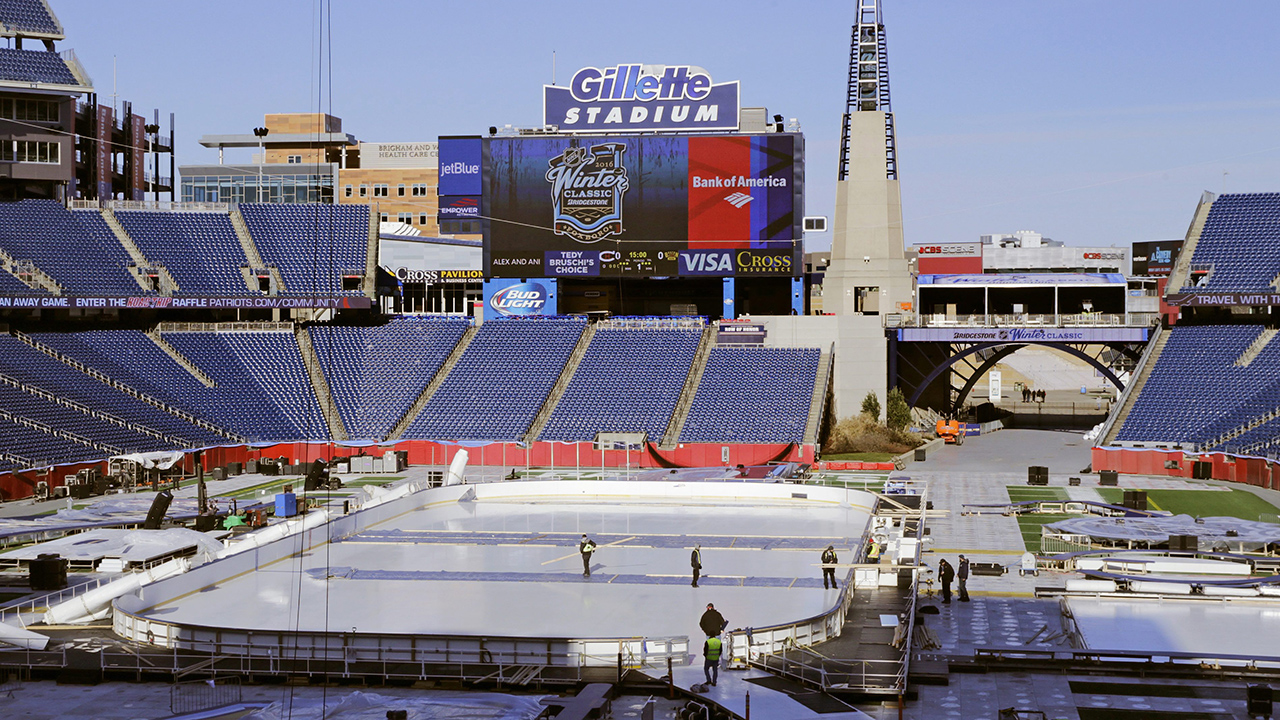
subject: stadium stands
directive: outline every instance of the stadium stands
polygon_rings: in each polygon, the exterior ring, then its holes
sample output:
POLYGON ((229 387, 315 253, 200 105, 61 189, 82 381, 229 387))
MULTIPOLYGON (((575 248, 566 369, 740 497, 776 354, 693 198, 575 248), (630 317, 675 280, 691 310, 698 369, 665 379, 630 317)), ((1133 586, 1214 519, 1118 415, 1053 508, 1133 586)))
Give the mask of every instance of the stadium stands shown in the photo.
POLYGON ((25 425, 5 417, 0 417, 0 431, 4 438, 3 452, 22 458, 25 462, 5 461, 11 467, 31 466, 36 467, 46 465, 70 463, 101 459, 104 454, 101 449, 25 425))
POLYGON ((1233 292, 1275 292, 1274 282, 1280 273, 1280 193, 1259 193, 1255 194, 1223 194, 1213 202, 1191 260, 1192 267, 1211 265, 1212 269, 1202 285, 1183 287, 1183 292, 1204 291, 1233 292))
POLYGON ((404 434, 405 438, 439 440, 520 440, 528 430, 559 376, 586 326, 585 318, 505 318, 486 322, 477 333, 454 368, 404 434))
POLYGON ((284 204, 246 204, 238 205, 247 227, 265 262, 278 268, 288 295, 315 295, 358 294, 358 290, 344 293, 342 287, 342 274, 344 270, 364 275, 367 264, 370 223, 369 207, 361 205, 284 204))
POLYGON ((27 33, 37 33, 61 35, 63 30, 50 14, 47 6, 40 0, 0 0, 0 21, 11 30, 27 33))
MULTIPOLYGON (((20 202, 0 204, 0 245, 16 262, 27 260, 54 279, 62 287, 65 294, 112 295, 136 295, 143 294, 138 284, 128 272, 130 258, 98 212, 67 211, 59 202, 48 200, 25 200, 20 202)), ((3 291, 18 295, 47 294, 27 287, 18 281, 19 288, 9 283, 3 291)))
POLYGON ((712 351, 680 437, 681 442, 802 442, 821 354, 817 348, 778 348, 716 347, 712 351))
POLYGON ((309 329, 317 356, 350 438, 382 440, 430 382, 471 324, 467 318, 440 316, 399 316, 382 326, 369 327, 317 326, 309 329))
POLYGON ((32 387, 180 440, 180 444, 193 447, 201 446, 214 437, 210 432, 160 408, 118 390, 78 370, 27 345, 15 337, 0 334, 0 373, 26 386, 32 387))
POLYGON ((39 50, 22 50, 11 48, 0 48, 0 80, 14 81, 28 83, 42 83, 66 85, 79 85, 78 81, 61 56, 55 52, 39 50))
POLYGON ((1258 325, 1174 326, 1166 344, 1116 438, 1123 442, 1204 443, 1243 425, 1253 418, 1280 407, 1280 343, 1271 342, 1245 367, 1235 362, 1264 329, 1258 325))
POLYGON ((215 380, 217 387, 197 392, 187 402, 199 403, 211 422, 257 441, 324 440, 330 437, 293 333, 284 331, 251 331, 247 332, 165 332, 161 336, 190 361, 215 380))
POLYGON ((591 441, 597 432, 647 432, 650 441, 661 442, 700 343, 701 330, 696 328, 659 329, 603 328, 597 330, 565 393, 538 439, 561 441, 591 441))
POLYGON ((199 212, 161 212, 118 210, 116 215, 121 225, 149 261, 165 266, 178 284, 181 295, 214 296, 247 296, 248 290, 240 268, 249 264, 227 214, 199 212))

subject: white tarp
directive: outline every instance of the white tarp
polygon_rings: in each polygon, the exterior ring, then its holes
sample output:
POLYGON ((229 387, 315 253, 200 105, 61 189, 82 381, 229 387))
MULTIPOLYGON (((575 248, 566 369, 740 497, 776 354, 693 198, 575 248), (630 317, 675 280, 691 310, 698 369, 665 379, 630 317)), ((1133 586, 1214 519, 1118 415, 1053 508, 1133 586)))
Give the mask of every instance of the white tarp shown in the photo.
POLYGON ((223 544, 207 534, 184 528, 172 528, 160 530, 132 530, 101 528, 11 550, 0 555, 7 559, 31 560, 44 553, 56 553, 69 560, 75 561, 94 560, 106 557, 118 557, 129 563, 137 563, 195 546, 197 554, 203 552, 212 556, 223 550, 223 544))
POLYGON ((1222 546, 1232 550, 1247 550, 1258 549, 1270 543, 1280 543, 1280 524, 1265 523, 1230 517, 1209 517, 1197 519, 1188 515, 1147 517, 1143 518, 1124 518, 1089 516, 1068 519, 1045 525, 1050 531, 1061 534, 1087 535, 1095 540, 1112 541, 1136 541, 1151 544, 1166 543, 1171 535, 1193 535, 1199 537, 1199 548, 1207 550, 1222 546))
POLYGON ((171 468, 183 459, 185 453, 180 451, 159 451, 153 452, 128 454, 111 456, 111 460, 123 459, 137 463, 148 469, 159 469, 163 470, 171 468))

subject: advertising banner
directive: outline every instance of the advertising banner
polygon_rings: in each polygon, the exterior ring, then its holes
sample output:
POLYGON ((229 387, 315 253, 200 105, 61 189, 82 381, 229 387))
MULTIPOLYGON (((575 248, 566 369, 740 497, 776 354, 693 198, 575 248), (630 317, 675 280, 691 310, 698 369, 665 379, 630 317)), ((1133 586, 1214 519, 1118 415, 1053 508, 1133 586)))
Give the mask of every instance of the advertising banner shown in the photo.
POLYGON ((735 131, 739 129, 739 82, 714 83, 707 71, 695 66, 677 66, 626 64, 607 68, 586 67, 576 72, 567 86, 544 85, 544 125, 553 126, 561 132, 632 132, 661 130, 714 131, 735 131))
POLYGON ((0 297, 0 308, 22 308, 45 309, 68 308, 86 309, 99 308, 123 309, 128 308, 151 309, 226 309, 230 308, 249 309, 288 309, 293 308, 366 309, 373 305, 368 297, 193 297, 135 296, 113 296, 109 297, 89 296, 20 296, 16 297, 0 297))
POLYGON ((556 308, 554 290, 554 281, 544 280, 490 280, 485 283, 483 295, 485 319, 501 317, 548 315, 556 315, 556 308))
POLYGON ((438 220, 476 220, 480 218, 481 199, 479 195, 470 195, 466 196, 439 196, 438 220))
POLYGON ((438 173, 439 183, 437 194, 441 196, 481 196, 481 176, 482 140, 477 137, 440 137, 438 144, 438 173))
POLYGON ((945 328, 898 328, 898 340, 905 342, 1043 343, 1058 343, 1146 342, 1149 329, 1136 327, 1047 327, 1011 328, 949 327, 945 328))
POLYGON ((1134 242, 1132 249, 1132 276, 1166 276, 1171 273, 1184 241, 1180 240, 1166 241, 1134 242))
POLYGON ((145 119, 138 115, 129 115, 130 159, 130 181, 131 199, 137 201, 145 200, 145 148, 146 144, 145 131, 145 119))
POLYGON ((484 193, 480 215, 486 222, 486 259, 494 277, 561 276, 796 275, 803 214, 803 143, 799 136, 784 133, 746 136, 544 137, 493 138, 486 140, 484 193))
POLYGON ((1280 293, 1242 293, 1220 292, 1193 292, 1191 293, 1177 293, 1166 296, 1165 302, 1169 305, 1175 306, 1198 307, 1216 307, 1273 306, 1280 305, 1280 293))
POLYGON ((112 189, 112 146, 111 142, 113 126, 113 107, 98 104, 96 123, 96 171, 95 175, 98 199, 109 199, 113 198, 112 189))
POLYGON ((717 344, 747 344, 760 345, 764 343, 766 336, 766 329, 764 325, 727 321, 719 321, 717 328, 717 344))
POLYGON ((479 283, 484 282, 483 271, 479 270, 421 270, 403 267, 397 267, 394 273, 397 279, 403 282, 431 284, 456 284, 479 283))

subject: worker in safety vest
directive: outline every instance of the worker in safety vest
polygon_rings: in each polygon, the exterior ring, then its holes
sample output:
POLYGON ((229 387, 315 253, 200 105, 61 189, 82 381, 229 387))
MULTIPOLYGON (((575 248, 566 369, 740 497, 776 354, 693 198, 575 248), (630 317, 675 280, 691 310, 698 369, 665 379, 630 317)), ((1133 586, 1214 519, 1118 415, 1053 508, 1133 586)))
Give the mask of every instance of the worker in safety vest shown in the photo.
POLYGON ((707 638, 704 644, 704 673, 708 684, 714 686, 717 684, 719 663, 722 649, 722 640, 717 636, 707 638))
POLYGON ((869 547, 867 553, 867 561, 870 563, 878 563, 880 559, 881 547, 878 541, 873 537, 870 541, 869 547))

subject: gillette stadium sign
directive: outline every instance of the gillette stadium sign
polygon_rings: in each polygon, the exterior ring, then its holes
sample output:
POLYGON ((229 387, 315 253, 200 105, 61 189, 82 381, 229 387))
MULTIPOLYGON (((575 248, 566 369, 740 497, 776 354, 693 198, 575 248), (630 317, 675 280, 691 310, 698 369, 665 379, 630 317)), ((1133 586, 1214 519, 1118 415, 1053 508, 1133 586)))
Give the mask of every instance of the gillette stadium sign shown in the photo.
POLYGON ((739 82, 715 83, 705 70, 696 66, 623 64, 607 68, 585 67, 575 73, 568 87, 552 85, 544 86, 544 124, 556 127, 563 132, 712 131, 735 131, 739 129, 739 82))

